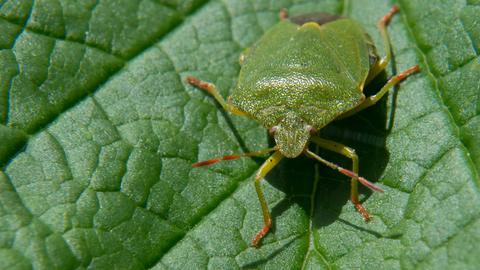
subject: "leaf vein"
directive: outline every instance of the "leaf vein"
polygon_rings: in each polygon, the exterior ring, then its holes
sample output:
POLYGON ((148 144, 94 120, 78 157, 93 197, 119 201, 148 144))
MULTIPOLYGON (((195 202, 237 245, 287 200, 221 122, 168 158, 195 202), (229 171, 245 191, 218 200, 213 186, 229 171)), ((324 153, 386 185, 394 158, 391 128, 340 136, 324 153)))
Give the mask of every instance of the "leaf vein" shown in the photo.
MULTIPOLYGON (((438 80, 432 72, 428 62, 427 57, 424 51, 418 46, 419 42, 413 33, 413 31, 410 20, 406 13, 402 13, 402 17, 405 25, 408 30, 409 35, 414 42, 417 52, 419 53, 425 68, 424 72, 431 78, 434 88, 439 99, 448 115, 451 124, 454 129, 454 133, 458 135, 460 132, 460 125, 456 121, 452 113, 447 105, 449 104, 445 99, 443 95, 439 85, 438 80)), ((462 145, 470 164, 472 169, 475 176, 477 188, 480 184, 480 176, 477 170, 471 157, 470 148, 469 150, 464 141, 458 136, 456 136, 462 145)), ((401 2, 400 0, 399 4, 400 6, 401 2)))
MULTIPOLYGON (((231 189, 218 200, 220 202, 215 205, 215 206, 210 209, 209 209, 197 220, 189 227, 191 227, 190 231, 195 229, 194 228, 196 227, 204 220, 209 216, 209 214, 213 212, 221 206, 222 206, 222 202, 224 201, 239 190, 241 188, 245 185, 249 183, 249 179, 255 174, 255 170, 251 175, 250 177, 246 177, 244 180, 238 181, 236 183, 236 187, 231 189)), ((160 262, 162 261, 163 257, 168 254, 170 250, 171 250, 179 243, 188 236, 188 233, 186 233, 180 237, 174 242, 170 245, 170 247, 165 250, 163 255, 159 257, 157 261, 152 263, 151 265, 155 265, 160 262)))
MULTIPOLYGON (((188 16, 189 15, 194 13, 208 3, 208 1, 204 1, 197 6, 188 12, 187 12, 183 18, 176 23, 172 24, 174 25, 164 33, 154 40, 149 44, 141 49, 131 56, 125 59, 125 64, 120 68, 114 71, 110 74, 104 78, 104 80, 99 82, 96 88, 86 92, 91 95, 95 93, 104 83, 108 81, 117 74, 124 70, 126 64, 134 59, 153 46, 159 41, 160 41, 166 36, 180 27, 185 21, 188 16)), ((78 98, 77 102, 72 102, 68 104, 61 110, 59 110, 57 114, 53 116, 47 121, 43 124, 38 126, 35 130, 32 131, 30 135, 35 135, 42 131, 52 123, 56 119, 66 111, 73 107, 78 103, 85 99, 89 95, 85 95, 78 98)), ((22 147, 11 156, 17 155, 23 149, 23 145, 22 147)))

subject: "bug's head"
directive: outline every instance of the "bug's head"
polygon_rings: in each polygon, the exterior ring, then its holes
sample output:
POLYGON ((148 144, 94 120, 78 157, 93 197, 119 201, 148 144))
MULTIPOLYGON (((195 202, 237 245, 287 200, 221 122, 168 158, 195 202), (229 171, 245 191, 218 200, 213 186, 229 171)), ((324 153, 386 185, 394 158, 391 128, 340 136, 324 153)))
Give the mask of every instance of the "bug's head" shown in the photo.
POLYGON ((282 155, 289 158, 293 158, 298 156, 302 153, 308 142, 310 138, 312 130, 312 127, 306 123, 303 119, 293 114, 287 114, 278 124, 270 128, 270 133, 274 138, 278 148, 282 155))

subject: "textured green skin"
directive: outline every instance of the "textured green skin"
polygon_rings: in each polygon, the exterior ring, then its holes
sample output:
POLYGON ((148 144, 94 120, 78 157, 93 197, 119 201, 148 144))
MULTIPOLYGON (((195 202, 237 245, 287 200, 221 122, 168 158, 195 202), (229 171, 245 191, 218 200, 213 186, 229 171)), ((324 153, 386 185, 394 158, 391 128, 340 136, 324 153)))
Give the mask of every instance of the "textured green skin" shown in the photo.
POLYGON ((301 154, 310 138, 310 128, 320 129, 340 115, 356 107, 364 100, 363 89, 372 65, 370 57, 375 51, 367 34, 358 23, 350 19, 340 19, 320 26, 315 23, 307 23, 301 26, 285 20, 273 27, 245 54, 237 85, 230 98, 232 104, 268 128, 277 127, 274 136, 281 153, 287 157, 295 157, 301 154))

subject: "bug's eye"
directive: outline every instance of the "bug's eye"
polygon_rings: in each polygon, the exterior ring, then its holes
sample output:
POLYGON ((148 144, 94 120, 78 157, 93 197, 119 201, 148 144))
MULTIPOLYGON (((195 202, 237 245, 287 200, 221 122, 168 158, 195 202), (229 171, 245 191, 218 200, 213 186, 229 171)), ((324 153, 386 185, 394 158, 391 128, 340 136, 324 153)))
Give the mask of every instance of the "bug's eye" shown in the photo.
POLYGON ((273 126, 273 127, 269 129, 269 135, 273 137, 278 128, 278 126, 273 126))
POLYGON ((311 135, 315 135, 317 133, 317 129, 316 129, 312 126, 308 125, 307 128, 310 134, 311 135))

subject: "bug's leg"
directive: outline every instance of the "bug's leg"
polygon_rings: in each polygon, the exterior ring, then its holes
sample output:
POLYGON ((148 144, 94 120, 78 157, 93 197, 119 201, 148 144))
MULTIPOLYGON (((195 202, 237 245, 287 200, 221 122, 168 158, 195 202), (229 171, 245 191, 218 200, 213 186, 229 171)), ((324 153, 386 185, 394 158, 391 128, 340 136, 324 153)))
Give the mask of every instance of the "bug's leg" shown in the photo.
POLYGON ((387 26, 393 16, 397 13, 399 9, 397 6, 393 6, 390 11, 379 20, 377 24, 383 40, 386 55, 379 61, 379 69, 382 70, 386 67, 391 58, 391 45, 387 30, 387 26))
POLYGON ((325 160, 314 153, 306 149, 306 154, 309 156, 314 158, 332 168, 350 177, 351 177, 351 200, 357 210, 363 217, 365 221, 369 221, 370 217, 368 213, 359 200, 358 187, 358 182, 359 182, 371 189, 378 192, 383 192, 383 190, 376 186, 372 183, 362 177, 358 176, 358 157, 354 149, 338 143, 315 136, 311 138, 313 142, 321 147, 326 149, 343 155, 351 159, 352 159, 352 171, 343 168, 335 164, 325 160))
POLYGON ((370 96, 361 104, 357 107, 360 107, 359 110, 369 107, 373 105, 381 99, 389 90, 389 89, 393 87, 412 74, 418 72, 419 70, 419 66, 415 65, 404 71, 399 74, 396 75, 389 79, 389 81, 381 88, 379 92, 374 95, 370 96))
POLYGON ((255 187, 261 207, 264 220, 264 226, 255 236, 252 241, 253 246, 257 247, 261 239, 267 234, 270 229, 272 224, 272 220, 270 214, 267 203, 262 190, 261 185, 261 181, 271 169, 275 167, 283 157, 279 151, 276 151, 273 155, 268 158, 262 165, 256 174, 255 181, 255 187))
POLYGON ((391 45, 389 37, 387 30, 387 26, 391 19, 399 10, 397 6, 393 6, 389 12, 385 15, 378 21, 377 26, 381 34, 384 45, 386 55, 382 58, 371 68, 367 81, 369 81, 377 76, 381 71, 385 69, 391 58, 391 45))
POLYGON ((257 233, 252 241, 253 246, 257 247, 261 239, 267 234, 271 227, 272 222, 268 206, 261 188, 261 181, 272 168, 274 168, 283 157, 279 151, 278 152, 278 147, 274 147, 254 152, 239 154, 229 155, 208 160, 195 163, 191 166, 195 168, 198 167, 211 165, 223 160, 231 160, 247 156, 259 156, 270 152, 277 151, 267 159, 262 165, 256 174, 255 181, 255 187, 261 207, 264 220, 264 227, 257 233))
POLYGON ((237 115, 242 116, 249 116, 244 112, 243 112, 230 103, 225 101, 225 99, 221 96, 216 87, 214 84, 200 80, 198 78, 191 76, 187 76, 186 79, 187 82, 197 87, 207 91, 210 94, 216 99, 225 110, 237 115))
POLYGON ((337 119, 342 119, 350 116, 360 111, 373 105, 379 101, 389 90, 410 75, 419 71, 419 67, 420 66, 416 65, 406 70, 401 73, 394 76, 381 88, 379 92, 374 95, 368 97, 360 104, 356 107, 347 112, 340 115, 337 119))
POLYGON ((288 18, 288 10, 286 8, 282 8, 279 12, 279 17, 280 21, 282 21, 288 18))
MULTIPOLYGON (((391 88, 403 80, 410 75, 419 71, 419 66, 415 65, 404 71, 392 77, 382 88, 378 93, 367 98, 360 104, 356 107, 349 111, 340 115, 337 119, 342 119, 350 116, 360 111, 373 105, 381 99, 388 91, 391 88)), ((390 41, 388 36, 387 27, 386 27, 393 16, 398 10, 398 6, 393 6, 391 10, 384 16, 380 19, 377 25, 379 29, 382 36, 385 47, 386 56, 381 59, 372 67, 367 79, 367 82, 374 78, 383 70, 384 70, 391 58, 391 48, 390 41)))

